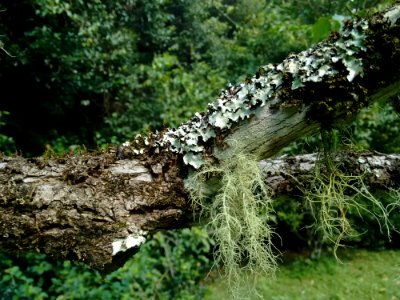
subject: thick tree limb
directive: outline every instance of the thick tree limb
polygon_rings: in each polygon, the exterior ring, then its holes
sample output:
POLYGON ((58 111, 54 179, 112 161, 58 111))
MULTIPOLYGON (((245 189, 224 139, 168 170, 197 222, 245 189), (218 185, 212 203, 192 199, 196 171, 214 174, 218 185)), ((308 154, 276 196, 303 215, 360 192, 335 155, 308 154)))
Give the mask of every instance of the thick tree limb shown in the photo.
MULTIPOLYGON (((168 172, 146 166, 143 162, 128 160, 117 160, 110 149, 109 152, 95 156, 85 155, 66 159, 48 160, 41 159, 3 158, 0 168, 0 237, 0 248, 7 250, 39 250, 55 256, 84 261, 93 266, 108 271, 117 267, 133 254, 144 241, 146 234, 161 229, 170 229, 192 225, 193 212, 183 186, 182 179, 168 172), (117 246, 121 248, 117 255, 112 255, 117 246)), ((315 174, 314 170, 317 154, 296 156, 286 156, 278 159, 264 161, 260 163, 265 172, 266 180, 274 196, 284 195, 300 195, 299 185, 306 186, 315 174)), ((353 175, 364 175, 364 183, 372 188, 400 188, 400 155, 387 155, 367 154, 359 156, 349 154, 341 156, 341 161, 346 169, 351 170, 353 175)))
MULTIPOLYGON (((280 64, 261 67, 257 74, 238 87, 231 87, 223 91, 215 103, 209 105, 209 109, 177 128, 139 138, 116 149, 110 148, 102 153, 58 158, 41 158, 31 159, 2 157, 0 163, 0 248, 8 250, 37 250, 53 255, 84 261, 93 266, 107 271, 116 268, 137 250, 148 232, 190 225, 193 213, 183 182, 188 174, 203 165, 216 163, 220 160, 232 158, 232 143, 239 143, 247 152, 257 154, 260 159, 268 158, 292 141, 322 126, 329 127, 335 122, 346 120, 372 101, 398 94, 400 87, 400 38, 400 4, 391 9, 376 15, 369 20, 349 22, 343 32, 297 55, 292 55, 280 64)), ((313 161, 312 156, 300 158, 283 158, 277 161, 263 163, 268 166, 267 179, 278 195, 283 189, 290 190, 285 172, 293 177, 310 176, 313 161), (275 171, 279 161, 279 171, 275 171)), ((377 183, 387 184, 385 177, 396 183, 398 176, 393 166, 398 166, 398 156, 386 156, 379 159, 392 165, 380 165, 383 176, 373 177, 377 183)), ((366 167, 356 158, 349 158, 354 173, 366 167)), ((378 169, 374 167, 363 171, 370 172, 378 169)))
POLYGON ((3 158, 0 167, 0 248, 17 250, 28 249, 43 251, 50 254, 64 257, 74 260, 82 260, 101 269, 119 266, 119 259, 123 264, 126 255, 131 256, 133 251, 122 251, 131 248, 136 249, 143 243, 148 232, 163 228, 168 229, 184 225, 191 216, 182 180, 177 174, 176 160, 172 159, 164 165, 165 171, 157 164, 150 166, 141 161, 129 160, 118 160, 112 150, 101 154, 76 156, 63 159, 25 159, 20 157, 10 158, 3 158))
MULTIPOLYGON (((374 189, 386 190, 390 188, 396 190, 400 188, 400 155, 396 154, 390 154, 386 155, 378 153, 367 153, 360 155, 353 153, 340 153, 335 160, 338 167, 345 175, 361 176, 364 184, 373 191, 374 189)), ((271 160, 265 160, 260 162, 260 166, 265 172, 265 179, 273 195, 277 197, 284 195, 301 196, 302 191, 308 188, 313 179, 316 175, 315 171, 315 167, 319 160, 318 154, 305 154, 307 155, 289 156, 285 156, 271 160)), ((322 168, 322 172, 327 171, 322 168)))

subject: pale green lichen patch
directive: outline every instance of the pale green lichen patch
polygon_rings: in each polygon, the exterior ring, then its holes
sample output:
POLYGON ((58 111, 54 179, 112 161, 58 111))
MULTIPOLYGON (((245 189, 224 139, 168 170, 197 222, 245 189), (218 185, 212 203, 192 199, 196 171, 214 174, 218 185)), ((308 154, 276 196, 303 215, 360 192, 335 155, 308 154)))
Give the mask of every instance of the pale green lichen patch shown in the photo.
POLYGON ((334 43, 328 42, 324 42, 319 44, 314 48, 302 52, 296 55, 292 55, 283 62, 277 66, 277 69, 283 72, 291 74, 293 79, 291 87, 294 90, 305 85, 308 82, 320 82, 326 77, 337 75, 340 71, 337 67, 338 62, 344 65, 348 73, 347 78, 350 82, 358 75, 362 76, 363 72, 361 59, 356 55, 362 51, 366 51, 364 44, 365 36, 366 38, 365 30, 369 28, 366 19, 355 23, 351 27, 347 27, 342 31, 340 36, 334 43))
POLYGON ((386 22, 390 22, 392 27, 393 26, 397 23, 397 22, 400 17, 400 8, 399 6, 395 6, 384 14, 384 18, 386 22))

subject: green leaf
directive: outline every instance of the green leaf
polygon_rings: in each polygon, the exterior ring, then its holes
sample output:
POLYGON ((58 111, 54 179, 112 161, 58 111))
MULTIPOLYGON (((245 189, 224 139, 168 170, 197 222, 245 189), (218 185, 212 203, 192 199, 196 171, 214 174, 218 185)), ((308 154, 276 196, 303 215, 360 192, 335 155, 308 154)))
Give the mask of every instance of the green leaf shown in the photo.
POLYGON ((312 29, 312 40, 314 43, 322 40, 328 37, 331 31, 335 31, 339 29, 340 27, 340 23, 336 20, 335 20, 330 17, 320 17, 313 26, 312 29))

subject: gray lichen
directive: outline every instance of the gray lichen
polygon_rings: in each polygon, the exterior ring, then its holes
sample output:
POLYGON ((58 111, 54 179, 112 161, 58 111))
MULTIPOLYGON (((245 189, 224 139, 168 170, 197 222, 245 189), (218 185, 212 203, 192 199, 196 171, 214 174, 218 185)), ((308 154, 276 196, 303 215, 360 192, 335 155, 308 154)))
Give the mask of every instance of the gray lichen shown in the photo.
MULTIPOLYGON (((162 149, 183 155, 183 163, 198 169, 205 163, 205 153, 212 147, 216 137, 229 132, 237 124, 255 115, 259 109, 267 105, 272 109, 280 106, 285 100, 284 94, 290 95, 290 92, 301 88, 306 89, 307 85, 325 81, 338 76, 351 83, 355 78, 364 74, 362 56, 362 52, 366 51, 365 41, 367 36, 366 32, 369 26, 367 20, 358 20, 343 27, 340 33, 332 36, 330 40, 318 44, 314 47, 299 53, 291 55, 280 64, 269 64, 261 67, 257 73, 238 86, 229 86, 221 92, 217 100, 209 104, 206 113, 196 113, 192 119, 174 129, 169 129, 160 136, 153 134, 147 137, 141 137, 130 143, 124 143, 122 147, 132 147, 134 156, 144 154, 149 145, 156 155, 162 149)), ((354 97, 356 101, 358 96, 354 92, 354 97)))
POLYGON ((384 14, 384 20, 391 23, 391 26, 394 26, 400 17, 400 8, 399 6, 395 6, 384 14))
POLYGON ((183 154, 184 163, 198 169, 205 163, 202 153, 205 148, 205 143, 216 136, 219 130, 228 130, 235 124, 249 118, 256 113, 256 108, 262 107, 269 103, 279 102, 278 95, 283 86, 285 78, 291 78, 291 89, 295 90, 312 82, 320 82, 329 77, 337 75, 343 67, 348 71, 347 79, 350 83, 358 76, 363 76, 363 66, 359 53, 366 50, 364 43, 366 36, 365 31, 368 27, 368 21, 360 20, 344 28, 334 42, 323 42, 310 49, 289 57, 278 65, 269 64, 260 68, 257 74, 237 87, 231 86, 221 92, 219 98, 208 106, 207 112, 201 114, 197 113, 191 120, 177 128, 168 130, 164 135, 159 146, 167 146, 169 150, 176 153, 183 154))

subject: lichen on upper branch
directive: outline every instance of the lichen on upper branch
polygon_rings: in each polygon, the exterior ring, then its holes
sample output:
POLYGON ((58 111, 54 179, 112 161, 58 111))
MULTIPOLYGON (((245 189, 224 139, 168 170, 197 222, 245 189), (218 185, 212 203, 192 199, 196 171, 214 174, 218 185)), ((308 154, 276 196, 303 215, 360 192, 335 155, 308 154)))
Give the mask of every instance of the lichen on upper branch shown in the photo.
POLYGON ((208 161, 223 155, 231 147, 227 141, 233 133, 238 138, 246 137, 246 133, 240 130, 251 130, 253 124, 261 124, 255 127, 261 134, 250 132, 246 142, 251 144, 252 138, 257 139, 257 143, 249 148, 251 152, 276 153, 275 149, 268 149, 275 146, 271 141, 279 138, 279 132, 274 136, 274 129, 263 135, 261 131, 265 128, 272 129, 279 122, 283 123, 285 115, 292 116, 297 112, 303 112, 298 117, 288 121, 288 130, 297 124, 293 134, 276 147, 281 147, 297 136, 296 132, 303 134, 318 126, 328 127, 338 120, 348 119, 347 115, 353 115, 369 103, 367 96, 373 95, 397 78, 397 69, 387 63, 384 56, 396 54, 397 44, 394 38, 398 31, 397 10, 392 13, 383 13, 373 16, 369 21, 362 19, 347 21, 340 33, 332 33, 330 38, 305 51, 291 55, 280 64, 269 64, 261 67, 256 74, 237 86, 229 86, 221 92, 215 102, 209 104, 206 112, 196 113, 193 118, 174 129, 167 129, 155 137, 151 136, 149 145, 142 143, 143 139, 131 144, 136 156, 146 159, 148 153, 169 153, 183 159, 185 165, 198 169, 208 161), (380 85, 382 76, 387 80, 380 85), (309 129, 305 123, 311 120, 309 129), (390 69, 387 74, 382 68, 390 69), (263 143, 261 139, 268 139, 263 143), (290 121, 297 122, 293 125, 290 121), (387 38, 381 38, 382 34, 387 38))
POLYGON ((347 81, 352 82, 355 77, 363 75, 362 59, 359 53, 365 51, 364 41, 366 36, 365 32, 368 28, 368 22, 362 19, 351 23, 349 22, 339 34, 327 41, 318 44, 314 47, 295 55, 290 56, 280 64, 269 64, 260 68, 257 74, 238 86, 230 86, 221 93, 216 101, 208 105, 208 110, 203 113, 196 113, 192 119, 175 129, 168 130, 159 142, 159 146, 167 146, 170 151, 183 155, 184 163, 197 169, 204 164, 203 151, 211 145, 210 141, 223 131, 229 131, 233 126, 255 114, 257 109, 269 104, 279 103, 281 99, 279 97, 281 91, 289 86, 292 91, 311 83, 320 82, 338 74, 344 68, 347 72, 347 81))

